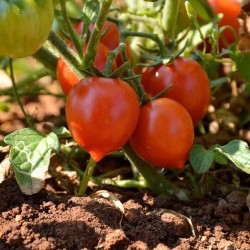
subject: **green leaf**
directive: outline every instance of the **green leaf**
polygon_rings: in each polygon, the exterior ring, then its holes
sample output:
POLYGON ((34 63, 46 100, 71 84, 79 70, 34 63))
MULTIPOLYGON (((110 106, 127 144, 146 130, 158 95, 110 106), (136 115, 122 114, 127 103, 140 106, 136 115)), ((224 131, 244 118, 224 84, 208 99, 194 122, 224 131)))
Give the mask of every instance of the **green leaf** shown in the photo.
POLYGON ((209 5, 207 2, 208 1, 202 0, 189 0, 189 1, 192 5, 193 7, 199 15, 199 18, 203 19, 204 21, 208 21, 212 18, 214 14, 213 14, 209 5))
POLYGON ((250 55, 249 53, 240 53, 235 47, 235 51, 233 53, 231 50, 231 56, 232 60, 236 63, 237 71, 241 77, 242 77, 248 82, 250 82, 250 73, 249 69, 250 55))
POLYGON ((59 138, 67 138, 72 137, 71 133, 70 132, 67 128, 63 127, 58 127, 60 128, 54 128, 53 131, 57 136, 59 138))
POLYGON ((222 154, 217 151, 219 150, 215 150, 219 147, 221 146, 218 144, 216 144, 212 146, 208 149, 214 153, 214 161, 219 164, 222 165, 226 165, 228 162, 228 158, 222 154))
POLYGON ((212 151, 208 150, 207 150, 202 146, 198 144, 195 144, 191 150, 190 152, 189 159, 192 166, 197 173, 202 174, 206 172, 211 166, 213 162, 214 158, 214 154, 212 151))
POLYGON ((95 22, 97 18, 98 12, 99 14, 100 5, 99 1, 87 0, 86 0, 82 11, 82 16, 81 18, 84 23, 88 23, 95 22))
POLYGON ((28 195, 31 195, 40 191, 43 187, 45 179, 45 173, 47 172, 50 160, 51 151, 53 150, 57 152, 60 150, 60 144, 56 134, 52 132, 47 135, 43 135, 39 133, 33 129, 29 128, 27 128, 14 132, 8 135, 4 138, 4 142, 12 146, 10 152, 9 158, 12 165, 13 166, 17 181, 22 192, 28 195))
POLYGON ((235 164, 238 168, 247 173, 250 174, 250 151, 247 143, 243 141, 239 140, 232 140, 227 144, 223 146, 219 146, 214 149, 216 150, 226 157, 235 164))

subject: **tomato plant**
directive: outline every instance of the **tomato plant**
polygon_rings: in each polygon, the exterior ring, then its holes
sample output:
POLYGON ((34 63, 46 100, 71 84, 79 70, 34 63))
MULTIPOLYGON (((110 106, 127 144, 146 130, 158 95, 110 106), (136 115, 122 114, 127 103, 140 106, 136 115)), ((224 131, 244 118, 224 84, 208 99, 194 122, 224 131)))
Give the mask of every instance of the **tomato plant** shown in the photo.
POLYGON ((197 124, 203 117, 206 113, 210 102, 210 87, 209 80, 206 73, 198 63, 194 60, 182 57, 178 57, 172 64, 166 65, 162 65, 154 67, 148 67, 142 76, 141 82, 146 92, 152 97, 158 94, 165 89, 171 85, 173 86, 162 96, 173 99, 181 103, 189 112, 194 124, 197 124))
MULTIPOLYGON (((238 35, 239 27, 239 23, 237 17, 239 16, 241 7, 240 6, 240 2, 237 0, 226 0, 228 1, 222 0, 207 0, 215 14, 217 14, 221 13, 224 15, 222 19, 219 24, 220 27, 227 25, 228 25, 235 29, 235 30, 238 35)), ((224 46, 235 42, 235 38, 232 31, 228 29, 227 29, 222 32, 222 37, 219 41, 220 47, 226 47, 224 46)))
POLYGON ((40 48, 47 38, 51 30, 54 14, 53 2, 50 0, 37 1, 35 0, 15 0, 17 1, 2 0, 0 4, 0 54, 1 56, 13 58, 18 57, 24 57, 29 56, 33 54, 40 48))
MULTIPOLYGON (((66 64, 62 58, 58 58, 57 69, 57 77, 61 87, 66 96, 67 95, 71 88, 80 80, 70 67, 66 64)), ((98 45, 96 59, 95 57, 94 65, 96 68, 102 72, 104 71, 109 51, 107 47, 104 44, 100 43, 98 45)), ((114 61, 112 68, 114 70, 116 69, 116 65, 114 61)))
POLYGON ((95 161, 99 161, 107 154, 120 148, 128 141, 136 126, 139 115, 139 100, 134 90, 124 81, 116 79, 97 77, 88 77, 83 79, 71 89, 67 98, 66 105, 66 115, 68 126, 74 138, 79 145, 89 152, 92 157, 95 161))
MULTIPOLYGON (((119 44, 120 35, 119 34, 119 30, 116 24, 113 23, 109 21, 105 21, 102 31, 105 34, 101 37, 100 42, 102 42, 104 44, 111 50, 115 49, 119 44)), ((81 20, 80 22, 78 22, 74 25, 74 29, 81 35, 83 30, 84 24, 81 20)), ((91 23, 89 29, 90 27, 90 31, 92 31, 94 27, 94 23, 91 23)))
MULTIPOLYGON (((119 30, 116 24, 109 21, 105 21, 104 25, 102 30, 103 34, 101 37, 100 42, 107 46, 107 47, 109 50, 113 50, 117 48, 119 45, 120 39, 120 35, 119 30)), ((81 20, 80 22, 78 22, 74 25, 74 29, 79 33, 77 34, 82 34, 84 24, 81 20)), ((122 58, 120 54, 119 54, 116 59, 116 63, 118 67, 122 65, 122 58)), ((126 42, 126 52, 129 59, 131 57, 131 53, 128 42, 126 42)), ((92 31, 94 27, 94 23, 91 23, 89 29, 90 27, 90 31, 92 31)))
POLYGON ((130 139, 130 143, 135 152, 146 161, 156 166, 166 168, 176 168, 180 169, 183 168, 189 152, 193 144, 194 136, 194 131, 192 121, 190 116, 183 106, 174 100, 167 98, 158 98, 142 106, 141 108, 139 120, 135 131, 130 139))

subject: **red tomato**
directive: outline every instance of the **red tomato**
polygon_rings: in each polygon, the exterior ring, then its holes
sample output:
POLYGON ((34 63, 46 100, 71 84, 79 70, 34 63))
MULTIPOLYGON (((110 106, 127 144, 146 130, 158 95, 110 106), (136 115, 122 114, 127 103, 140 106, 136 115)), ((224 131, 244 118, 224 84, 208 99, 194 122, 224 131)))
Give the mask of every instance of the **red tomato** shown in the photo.
POLYGON ((194 136, 194 131, 191 117, 183 106, 174 100, 167 98, 158 98, 142 106, 141 108, 139 120, 135 131, 130 139, 130 143, 135 152, 146 161, 156 166, 166 168, 174 168, 181 169, 184 165, 190 150, 193 144, 194 136))
MULTIPOLYGON (((64 59, 60 58, 58 59, 57 68, 57 77, 61 87, 66 96, 67 95, 71 88, 80 80, 78 77, 63 60, 64 59)), ((97 54, 94 62, 94 66, 100 70, 102 72, 104 71, 106 63, 106 61, 108 57, 109 50, 108 49, 104 44, 100 43, 98 45, 97 54)), ((115 63, 114 62, 112 69, 114 70, 117 68, 115 63)))
POLYGON ((143 73, 141 81, 144 88, 147 93, 152 97, 158 94, 169 86, 173 85, 163 96, 173 99, 179 102, 186 108, 190 115, 193 121, 194 125, 198 123, 202 119, 206 113, 210 102, 210 94, 211 96, 209 80, 206 73, 199 64, 195 61, 191 59, 180 57, 175 60, 172 64, 168 65, 162 65, 155 67, 150 67, 143 73))
POLYGON ((129 139, 134 131, 139 117, 139 101, 137 95, 130 85, 123 81, 118 79, 97 77, 88 77, 83 79, 72 88, 68 95, 66 103, 66 115, 67 123, 73 137, 78 144, 87 151, 88 151, 93 159, 98 162, 107 154, 116 150, 123 146, 129 139))
MULTIPOLYGON (((108 50, 113 50, 117 48, 119 46, 120 38, 119 30, 116 24, 113 23, 109 21, 105 21, 102 31, 102 32, 106 34, 102 36, 100 40, 100 42, 107 46, 110 49, 108 50)), ((83 22, 81 21, 74 25, 74 29, 81 35, 83 30, 83 22)), ((122 58, 120 54, 117 56, 116 63, 118 67, 122 65, 123 61, 122 62, 122 58)), ((128 41, 126 44, 126 50, 128 58, 132 57, 131 56, 131 53, 128 41)), ((94 23, 91 23, 90 26, 90 30, 91 32, 94 28, 94 23)))
MULTIPOLYGON (((241 8, 240 3, 238 0, 207 0, 215 14, 222 13, 224 14, 224 16, 219 24, 220 28, 222 26, 228 25, 232 26, 235 30, 238 35, 239 29, 239 23, 237 19, 240 13, 241 8)), ((230 44, 235 42, 235 39, 231 30, 226 29, 222 34, 227 44, 223 44, 223 39, 220 39, 219 42, 220 47, 225 47, 225 45, 230 44)))
POLYGON ((61 87, 61 88, 65 95, 69 95, 68 94, 70 90, 79 80, 78 76, 77 76, 63 60, 62 58, 59 58, 57 64, 57 79, 61 87))

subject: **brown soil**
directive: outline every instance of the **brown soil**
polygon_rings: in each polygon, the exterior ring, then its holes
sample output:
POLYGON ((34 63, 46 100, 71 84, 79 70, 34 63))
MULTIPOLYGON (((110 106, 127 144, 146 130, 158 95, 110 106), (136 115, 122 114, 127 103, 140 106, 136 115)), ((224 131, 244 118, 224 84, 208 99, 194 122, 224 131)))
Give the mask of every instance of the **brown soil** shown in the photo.
POLYGON ((14 179, 9 179, 0 184, 0 249, 77 249, 116 249, 121 250, 125 249, 134 250, 155 249, 159 250, 170 249, 219 249, 224 250, 239 249, 250 250, 250 214, 246 202, 247 192, 243 190, 236 190, 223 198, 202 200, 185 203, 163 196, 155 196, 149 192, 141 192, 130 190, 114 189, 114 187, 104 187, 117 197, 121 202, 125 211, 124 213, 109 200, 103 198, 77 197, 53 193, 45 189, 33 196, 27 196, 21 193, 14 179))

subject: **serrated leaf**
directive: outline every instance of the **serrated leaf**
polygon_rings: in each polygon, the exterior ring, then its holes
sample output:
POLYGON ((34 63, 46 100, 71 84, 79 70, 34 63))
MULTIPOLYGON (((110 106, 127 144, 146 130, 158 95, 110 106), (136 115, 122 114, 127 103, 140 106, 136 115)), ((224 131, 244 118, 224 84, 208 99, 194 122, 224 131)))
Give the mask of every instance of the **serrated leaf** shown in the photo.
POLYGON ((250 174, 250 151, 247 143, 243 141, 239 140, 232 140, 227 144, 223 146, 219 146, 215 149, 219 152, 225 156, 236 165, 236 167, 249 174, 250 174))
POLYGON ((99 14, 100 5, 99 1, 87 0, 86 0, 82 11, 82 16, 81 18, 84 23, 88 23, 95 22, 97 18, 98 12, 99 14))
POLYGON ((34 130, 35 129, 26 128, 21 130, 14 132, 4 138, 5 143, 12 146, 10 151, 9 158, 12 165, 15 173, 16 179, 22 192, 28 195, 31 195, 40 191, 43 187, 45 179, 45 173, 47 172, 50 160, 51 150, 58 151, 60 150, 60 144, 56 134, 52 132, 47 135, 43 135, 34 130))
POLYGON ((189 155, 189 159, 192 166, 197 173, 202 174, 206 172, 211 166, 213 162, 214 158, 214 154, 212 151, 208 150, 207 150, 202 146, 198 144, 195 144, 191 150, 189 155))

